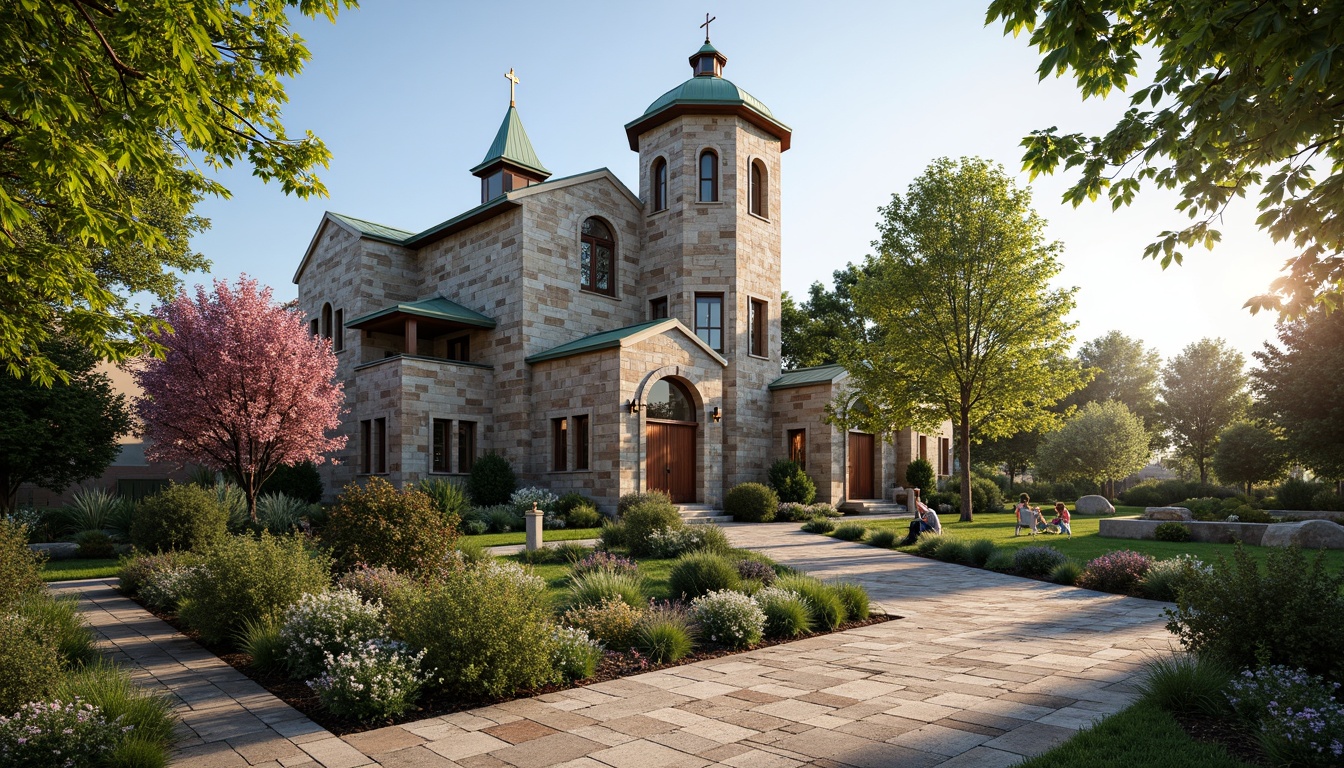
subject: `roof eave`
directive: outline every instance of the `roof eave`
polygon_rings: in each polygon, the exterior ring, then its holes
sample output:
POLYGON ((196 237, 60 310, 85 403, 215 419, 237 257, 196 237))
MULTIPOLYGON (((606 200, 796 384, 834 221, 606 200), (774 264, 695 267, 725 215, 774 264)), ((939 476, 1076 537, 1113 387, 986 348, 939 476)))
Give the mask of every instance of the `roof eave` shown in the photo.
POLYGON ((675 100, 653 113, 644 115, 625 126, 631 151, 638 151, 640 135, 678 117, 689 114, 724 115, 736 115, 778 139, 781 144, 781 152, 790 149, 792 130, 786 125, 763 114, 743 101, 706 103, 692 100, 675 100))
POLYGON ((490 157, 468 171, 474 175, 479 175, 497 165, 503 167, 524 171, 525 173, 540 176, 544 179, 550 176, 551 172, 543 167, 535 166, 503 156, 490 157))

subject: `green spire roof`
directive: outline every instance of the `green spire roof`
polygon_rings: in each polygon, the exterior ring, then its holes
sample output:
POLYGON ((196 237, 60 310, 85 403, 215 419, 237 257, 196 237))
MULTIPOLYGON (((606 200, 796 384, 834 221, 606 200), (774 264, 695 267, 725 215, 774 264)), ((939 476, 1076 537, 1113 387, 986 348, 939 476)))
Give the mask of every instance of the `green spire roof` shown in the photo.
POLYGON ((543 166, 530 141, 515 107, 511 105, 483 161, 470 171, 474 174, 497 162, 505 162, 546 176, 550 176, 550 171, 543 166))

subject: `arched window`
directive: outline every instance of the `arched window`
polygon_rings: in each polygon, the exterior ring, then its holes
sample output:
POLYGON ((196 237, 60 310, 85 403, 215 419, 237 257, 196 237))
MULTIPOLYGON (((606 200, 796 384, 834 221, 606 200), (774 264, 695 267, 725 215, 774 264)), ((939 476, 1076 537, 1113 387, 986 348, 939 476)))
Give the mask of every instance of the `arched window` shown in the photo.
POLYGON ((661 211, 667 209, 667 162, 660 157, 654 161, 651 178, 652 186, 653 211, 661 211))
POLYGON ((589 218, 584 221, 581 231, 581 262, 580 287, 585 290, 614 296, 617 279, 614 238, 610 229, 605 223, 596 218, 589 218))
POLYGON ((711 150, 706 150, 701 155, 699 161, 699 202, 717 202, 719 198, 718 158, 716 153, 711 150))
POLYGON ((329 339, 332 338, 332 307, 330 303, 324 303, 321 312, 321 320, 322 336, 329 339))
POLYGON ((665 378, 653 383, 645 397, 646 418, 691 422, 696 421, 696 411, 693 398, 681 383, 674 380, 665 378))
POLYGON ((750 167, 749 206, 750 212, 758 216, 768 218, 768 198, 767 175, 763 163, 759 160, 753 160, 750 167))

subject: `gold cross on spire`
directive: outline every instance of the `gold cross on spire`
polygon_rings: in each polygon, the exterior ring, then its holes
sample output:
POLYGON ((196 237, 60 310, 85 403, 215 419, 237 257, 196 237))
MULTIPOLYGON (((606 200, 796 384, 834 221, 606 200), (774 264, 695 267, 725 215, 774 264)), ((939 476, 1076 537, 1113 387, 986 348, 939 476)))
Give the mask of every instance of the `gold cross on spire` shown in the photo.
POLYGON ((700 27, 705 29, 706 34, 705 42, 708 44, 710 41, 709 28, 710 23, 718 17, 711 17, 709 13, 706 13, 706 20, 704 24, 700 25, 700 27))
POLYGON ((515 74, 512 67, 505 76, 510 82, 510 105, 511 107, 515 106, 515 87, 520 81, 519 79, 515 74))

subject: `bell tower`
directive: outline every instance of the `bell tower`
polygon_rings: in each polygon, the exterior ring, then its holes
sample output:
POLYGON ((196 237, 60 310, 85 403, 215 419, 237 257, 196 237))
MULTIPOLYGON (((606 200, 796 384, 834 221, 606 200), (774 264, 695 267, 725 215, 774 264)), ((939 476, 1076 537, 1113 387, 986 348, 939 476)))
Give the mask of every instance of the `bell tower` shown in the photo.
POLYGON ((780 156, 789 146, 792 132, 760 101, 722 76, 728 59, 710 43, 707 30, 704 44, 689 59, 693 76, 654 101, 642 116, 625 126, 631 149, 639 153, 640 191, 645 207, 642 284, 649 315, 677 317, 728 361, 724 382, 723 446, 725 491, 742 482, 763 481, 770 463, 784 454, 783 446, 772 446, 770 383, 781 373, 780 340, 780 156))

